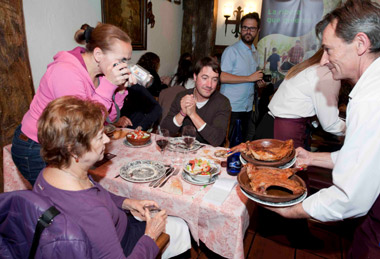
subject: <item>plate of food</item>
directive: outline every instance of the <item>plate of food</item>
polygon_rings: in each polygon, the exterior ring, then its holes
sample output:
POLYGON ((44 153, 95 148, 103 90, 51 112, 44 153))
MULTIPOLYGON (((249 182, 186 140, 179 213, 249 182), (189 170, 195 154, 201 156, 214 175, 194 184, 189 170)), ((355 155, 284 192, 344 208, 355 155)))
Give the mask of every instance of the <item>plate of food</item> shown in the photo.
POLYGON ((251 196, 264 202, 279 203, 288 202, 296 199, 305 194, 307 191, 305 182, 301 178, 295 174, 301 168, 281 169, 273 167, 268 167, 256 166, 248 162, 242 169, 238 176, 238 183, 243 190, 251 196))
MULTIPOLYGON (((292 160, 289 161, 289 162, 282 165, 279 165, 278 168, 284 169, 292 167, 295 164, 296 160, 296 156, 294 156, 292 160)), ((249 162, 245 160, 242 156, 241 154, 239 157, 239 158, 242 164, 244 165, 248 163, 249 162)))
POLYGON ((131 147, 141 147, 149 145, 152 143, 151 140, 151 134, 145 131, 139 130, 135 130, 127 133, 126 138, 124 144, 131 147))
POLYGON ((220 169, 221 169, 220 165, 214 162, 213 160, 202 157, 198 158, 196 158, 192 159, 187 162, 186 163, 184 167, 184 172, 189 175, 192 179, 199 181, 207 182, 208 181, 214 176, 220 173, 220 169))
POLYGON ((191 148, 188 149, 182 137, 175 137, 169 139, 169 144, 167 148, 167 149, 171 151, 184 152, 188 152, 188 151, 192 152, 197 150, 203 147, 204 145, 199 142, 200 141, 195 140, 191 148))
POLYGON ((243 159, 248 162, 258 166, 264 166, 277 167, 282 166, 292 161, 295 157, 295 151, 292 139, 284 141, 273 139, 262 139, 253 141, 239 144, 238 146, 232 148, 231 151, 236 152, 240 152, 243 159))
POLYGON ((164 164, 156 161, 148 160, 139 160, 133 161, 128 163, 121 167, 120 172, 120 177, 128 181, 138 183, 144 183, 153 181, 158 179, 162 177, 165 173, 166 169, 164 164))

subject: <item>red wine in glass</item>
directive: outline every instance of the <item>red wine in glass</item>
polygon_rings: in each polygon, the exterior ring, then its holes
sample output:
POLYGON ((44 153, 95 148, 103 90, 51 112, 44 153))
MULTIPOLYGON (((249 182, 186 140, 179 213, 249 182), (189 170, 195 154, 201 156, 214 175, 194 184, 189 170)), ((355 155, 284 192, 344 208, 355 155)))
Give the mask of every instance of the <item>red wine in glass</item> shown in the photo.
POLYGON ((168 140, 166 139, 158 139, 160 140, 156 140, 156 143, 160 148, 162 152, 166 147, 168 144, 168 140))
POLYGON ((195 139, 196 138, 188 136, 184 136, 183 139, 184 143, 185 142, 187 149, 193 148, 192 147, 194 143, 195 139))

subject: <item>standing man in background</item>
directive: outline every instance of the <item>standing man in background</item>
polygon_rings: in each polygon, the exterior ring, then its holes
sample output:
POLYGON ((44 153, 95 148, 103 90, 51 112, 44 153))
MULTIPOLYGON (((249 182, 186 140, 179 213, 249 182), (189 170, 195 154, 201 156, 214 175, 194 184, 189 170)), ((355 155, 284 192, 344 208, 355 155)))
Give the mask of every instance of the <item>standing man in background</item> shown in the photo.
POLYGON ((253 43, 260 29, 260 19, 258 13, 254 12, 255 13, 249 13, 241 18, 241 39, 236 43, 226 48, 223 53, 221 60, 221 83, 222 83, 220 92, 228 98, 231 104, 232 108, 229 133, 229 137, 231 136, 231 132, 236 120, 240 119, 242 123, 242 129, 243 141, 247 141, 248 124, 251 117, 253 105, 255 88, 254 83, 258 81, 264 83, 262 80, 263 74, 261 70, 256 71, 258 66, 258 54, 253 43))
POLYGON ((302 45, 301 47, 301 42, 300 40, 296 40, 296 45, 291 48, 288 53, 288 58, 290 63, 292 63, 292 65, 295 65, 299 63, 303 60, 304 52, 302 45))

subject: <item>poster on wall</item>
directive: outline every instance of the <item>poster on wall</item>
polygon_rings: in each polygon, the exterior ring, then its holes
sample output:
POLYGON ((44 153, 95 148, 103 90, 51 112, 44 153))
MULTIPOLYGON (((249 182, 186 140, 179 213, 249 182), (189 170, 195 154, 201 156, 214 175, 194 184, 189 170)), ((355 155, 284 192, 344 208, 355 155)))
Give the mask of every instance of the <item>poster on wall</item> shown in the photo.
POLYGON ((311 57, 320 47, 320 42, 315 33, 315 26, 323 17, 327 13, 340 4, 341 0, 294 0, 290 1, 278 0, 264 0, 262 7, 261 28, 257 47, 259 54, 259 66, 272 74, 274 81, 283 78, 291 67, 311 57))

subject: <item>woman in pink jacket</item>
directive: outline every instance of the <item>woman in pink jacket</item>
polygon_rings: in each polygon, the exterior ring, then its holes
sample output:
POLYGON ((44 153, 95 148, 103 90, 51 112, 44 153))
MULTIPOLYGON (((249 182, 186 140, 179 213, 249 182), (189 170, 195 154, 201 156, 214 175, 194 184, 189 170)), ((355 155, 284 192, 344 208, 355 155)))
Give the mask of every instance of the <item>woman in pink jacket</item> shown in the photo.
POLYGON ((131 40, 127 34, 117 27, 109 24, 99 24, 94 28, 85 24, 76 32, 74 37, 77 43, 81 44, 85 43, 85 48, 78 47, 70 51, 60 51, 54 57, 54 61, 48 65, 47 70, 42 79, 28 111, 24 116, 20 126, 16 129, 12 143, 12 158, 21 173, 33 185, 39 173, 46 165, 40 155, 40 147, 37 137, 37 122, 42 112, 49 102, 62 96, 71 95, 87 99, 95 100, 103 104, 109 112, 108 122, 112 122, 120 126, 127 126, 131 124, 130 120, 125 117, 119 118, 119 110, 123 105, 124 99, 128 93, 126 89, 128 85, 136 83, 136 79, 131 75, 126 63, 131 58, 132 50, 131 40))

